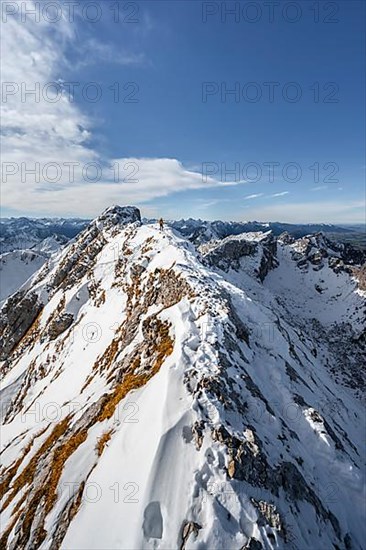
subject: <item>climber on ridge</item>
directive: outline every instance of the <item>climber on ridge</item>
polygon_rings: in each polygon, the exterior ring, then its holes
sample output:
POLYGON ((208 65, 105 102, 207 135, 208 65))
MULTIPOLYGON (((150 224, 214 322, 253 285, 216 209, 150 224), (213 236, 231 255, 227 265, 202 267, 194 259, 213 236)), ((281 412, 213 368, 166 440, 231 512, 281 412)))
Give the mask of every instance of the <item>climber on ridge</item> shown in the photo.
POLYGON ((161 219, 160 217, 159 222, 160 231, 163 231, 164 227, 164 221, 162 217, 161 219))

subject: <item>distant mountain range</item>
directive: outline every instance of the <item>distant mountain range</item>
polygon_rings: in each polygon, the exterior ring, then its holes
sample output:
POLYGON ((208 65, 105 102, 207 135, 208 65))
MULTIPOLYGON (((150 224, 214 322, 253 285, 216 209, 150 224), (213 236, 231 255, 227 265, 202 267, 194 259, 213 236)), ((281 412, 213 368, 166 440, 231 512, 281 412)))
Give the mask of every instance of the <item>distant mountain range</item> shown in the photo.
POLYGON ((14 250, 37 249, 42 248, 41 242, 50 237, 60 236, 65 243, 70 239, 79 234, 91 221, 75 218, 66 219, 60 218, 43 218, 37 219, 33 218, 21 217, 19 218, 2 218, 0 221, 0 253, 10 252, 14 250))
POLYGON ((250 221, 242 222, 212 221, 197 220, 191 219, 169 222, 169 225, 178 230, 185 236, 197 245, 213 239, 221 239, 233 235, 249 232, 267 231, 270 230, 274 236, 278 236, 285 231, 297 239, 307 235, 320 232, 332 235, 337 235, 337 241, 343 240, 343 235, 348 242, 355 240, 359 240, 359 232, 365 239, 365 233, 362 234, 358 226, 354 229, 351 227, 347 228, 331 224, 293 224, 278 222, 266 222, 250 221))
MULTIPOLYGON (((167 220, 166 224, 177 230, 192 242, 197 245, 207 242, 213 239, 220 239, 245 232, 272 231, 273 235, 277 236, 286 231, 296 239, 312 233, 322 232, 329 236, 336 235, 336 240, 349 243, 366 249, 366 238, 365 227, 360 224, 345 226, 330 224, 291 224, 279 222, 267 222, 249 221, 241 222, 216 220, 210 221, 189 218, 178 220, 167 220)), ((92 220, 76 218, 33 218, 21 217, 19 218, 1 218, 0 223, 0 254, 17 250, 32 249, 38 251, 42 249, 42 241, 50 237, 60 236, 62 240, 60 244, 64 244, 70 239, 76 237, 92 220)), ((144 222, 155 223, 156 219, 144 219, 144 222)))

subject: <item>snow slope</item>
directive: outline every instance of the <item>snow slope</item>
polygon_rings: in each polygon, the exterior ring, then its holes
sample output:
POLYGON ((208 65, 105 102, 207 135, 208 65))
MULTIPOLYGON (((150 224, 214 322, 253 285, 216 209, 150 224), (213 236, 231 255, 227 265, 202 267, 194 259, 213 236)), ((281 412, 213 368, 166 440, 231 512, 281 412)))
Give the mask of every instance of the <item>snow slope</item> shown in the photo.
POLYGON ((21 288, 42 265, 46 263, 53 254, 57 254, 68 241, 67 237, 52 235, 34 245, 32 249, 14 250, 0 255, 0 305, 2 305, 6 299, 21 288))
POLYGON ((34 273, 40 269, 47 259, 44 255, 38 254, 29 250, 18 250, 0 255, 0 304, 9 296, 19 289, 34 273))
MULTIPOLYGON (((365 493, 363 440, 364 410, 355 388, 348 387, 332 373, 333 355, 324 335, 299 330, 309 318, 301 315, 295 297, 303 278, 285 288, 281 268, 271 264, 263 282, 254 274, 251 254, 219 266, 206 262, 189 242, 171 228, 161 233, 155 225, 142 225, 137 208, 111 207, 87 227, 75 240, 34 275, 24 288, 5 303, 0 321, 2 335, 1 522, 1 548, 123 549, 259 549, 263 548, 324 549, 336 548, 361 550, 365 539, 364 512, 365 493), (277 296, 289 294, 281 305, 277 296)), ((335 321, 336 309, 327 293, 320 294, 310 306, 319 323, 335 321)), ((364 305, 364 297, 348 281, 349 308, 364 305)), ((254 237, 256 259, 264 247, 273 245, 254 237)), ((291 258, 283 269, 294 270, 291 258)))

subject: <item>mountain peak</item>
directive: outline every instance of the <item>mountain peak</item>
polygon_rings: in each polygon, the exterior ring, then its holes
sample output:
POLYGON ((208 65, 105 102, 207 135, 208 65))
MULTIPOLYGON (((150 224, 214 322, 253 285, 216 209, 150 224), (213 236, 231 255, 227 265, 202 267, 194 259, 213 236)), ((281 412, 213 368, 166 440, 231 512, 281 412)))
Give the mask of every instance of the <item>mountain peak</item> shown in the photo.
POLYGON ((98 227, 103 226, 125 225, 131 223, 137 222, 141 222, 141 216, 140 211, 137 207, 133 206, 126 206, 112 205, 104 210, 101 215, 96 218, 92 223, 97 224, 98 227))

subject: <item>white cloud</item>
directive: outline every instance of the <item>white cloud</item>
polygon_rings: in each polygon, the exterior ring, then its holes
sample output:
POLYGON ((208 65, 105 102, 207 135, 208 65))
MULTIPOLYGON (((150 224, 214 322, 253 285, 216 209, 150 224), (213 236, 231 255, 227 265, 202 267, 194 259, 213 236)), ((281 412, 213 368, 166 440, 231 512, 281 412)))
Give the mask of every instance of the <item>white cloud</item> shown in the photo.
MULTIPOLYGON (((18 173, 8 178, 7 186, 8 190, 3 205, 15 209, 22 203, 29 212, 59 215, 71 215, 94 216, 98 214, 107 206, 114 203, 142 205, 155 198, 166 196, 175 192, 200 189, 227 187, 228 183, 224 183, 196 172, 186 169, 177 159, 159 158, 127 158, 117 160, 108 165, 100 165, 100 181, 93 183, 89 181, 82 181, 82 164, 75 168, 75 182, 71 182, 69 176, 72 172, 60 162, 60 168, 65 177, 63 183, 59 182, 50 184, 42 180, 38 185, 32 173, 27 178, 26 183, 22 184, 18 173)), ((94 170, 90 169, 90 179, 98 173, 94 170)), ((231 183, 236 186, 236 181, 231 183)))
POLYGON ((231 202, 232 200, 233 199, 229 199, 217 198, 218 199, 213 199, 209 201, 203 202, 198 207, 198 209, 207 209, 222 203, 227 202, 231 202))
POLYGON ((3 24, 3 31, 1 36, 3 95, 1 108, 2 128, 2 161, 19 163, 23 162, 31 165, 37 162, 46 162, 58 160, 87 162, 96 157, 95 153, 84 145, 90 136, 90 121, 68 97, 62 96, 54 103, 54 87, 46 88, 52 82, 56 82, 64 65, 64 49, 66 44, 73 36, 68 23, 62 20, 56 25, 43 21, 36 23, 32 17, 28 17, 23 23, 14 17, 8 17, 7 22, 3 24), (36 94, 28 93, 32 90, 36 90, 36 94))
MULTIPOLYGON (((235 185, 239 182, 223 182, 186 168, 177 159, 161 158, 133 158, 112 160, 103 158, 88 145, 91 135, 92 122, 68 95, 64 95, 55 102, 46 99, 53 95, 41 93, 49 82, 61 82, 69 64, 65 58, 66 47, 73 38, 73 34, 67 21, 62 21, 57 25, 45 22, 37 23, 30 17, 23 23, 10 16, 3 28, 2 38, 3 70, 3 81, 9 83, 8 91, 13 90, 14 94, 8 94, 2 108, 3 135, 2 140, 2 170, 3 206, 19 213, 29 213, 47 215, 71 215, 94 216, 112 203, 127 204, 143 204, 150 200, 184 190, 235 185), (96 163, 101 170, 94 182, 90 181, 94 174, 93 169, 86 178, 85 168, 91 162, 96 163), (28 90, 38 87, 41 91, 38 98, 28 95, 22 102, 21 87, 28 90), (111 165, 120 167, 120 175, 117 179, 111 165), (27 171, 36 169, 37 177, 27 171), (53 162, 53 168, 47 165, 53 162)), ((109 45, 101 46, 93 42, 98 55, 108 59, 113 56, 109 45)))
POLYGON ((244 200, 250 200, 258 198, 264 195, 263 193, 258 193, 260 194, 254 194, 248 195, 244 197, 244 200))
POLYGON ((324 190, 328 188, 328 186, 324 185, 320 186, 319 186, 311 188, 312 191, 319 191, 324 190))
POLYGON ((121 65, 137 65, 147 63, 147 60, 145 56, 142 52, 137 53, 133 53, 126 50, 116 49, 111 43, 101 42, 92 37, 84 42, 78 53, 78 58, 76 62, 76 68, 79 68, 101 62, 106 63, 111 63, 121 65))
POLYGON ((290 191, 285 191, 277 193, 276 193, 270 196, 275 197, 279 197, 284 196, 290 193, 288 192, 290 191))

